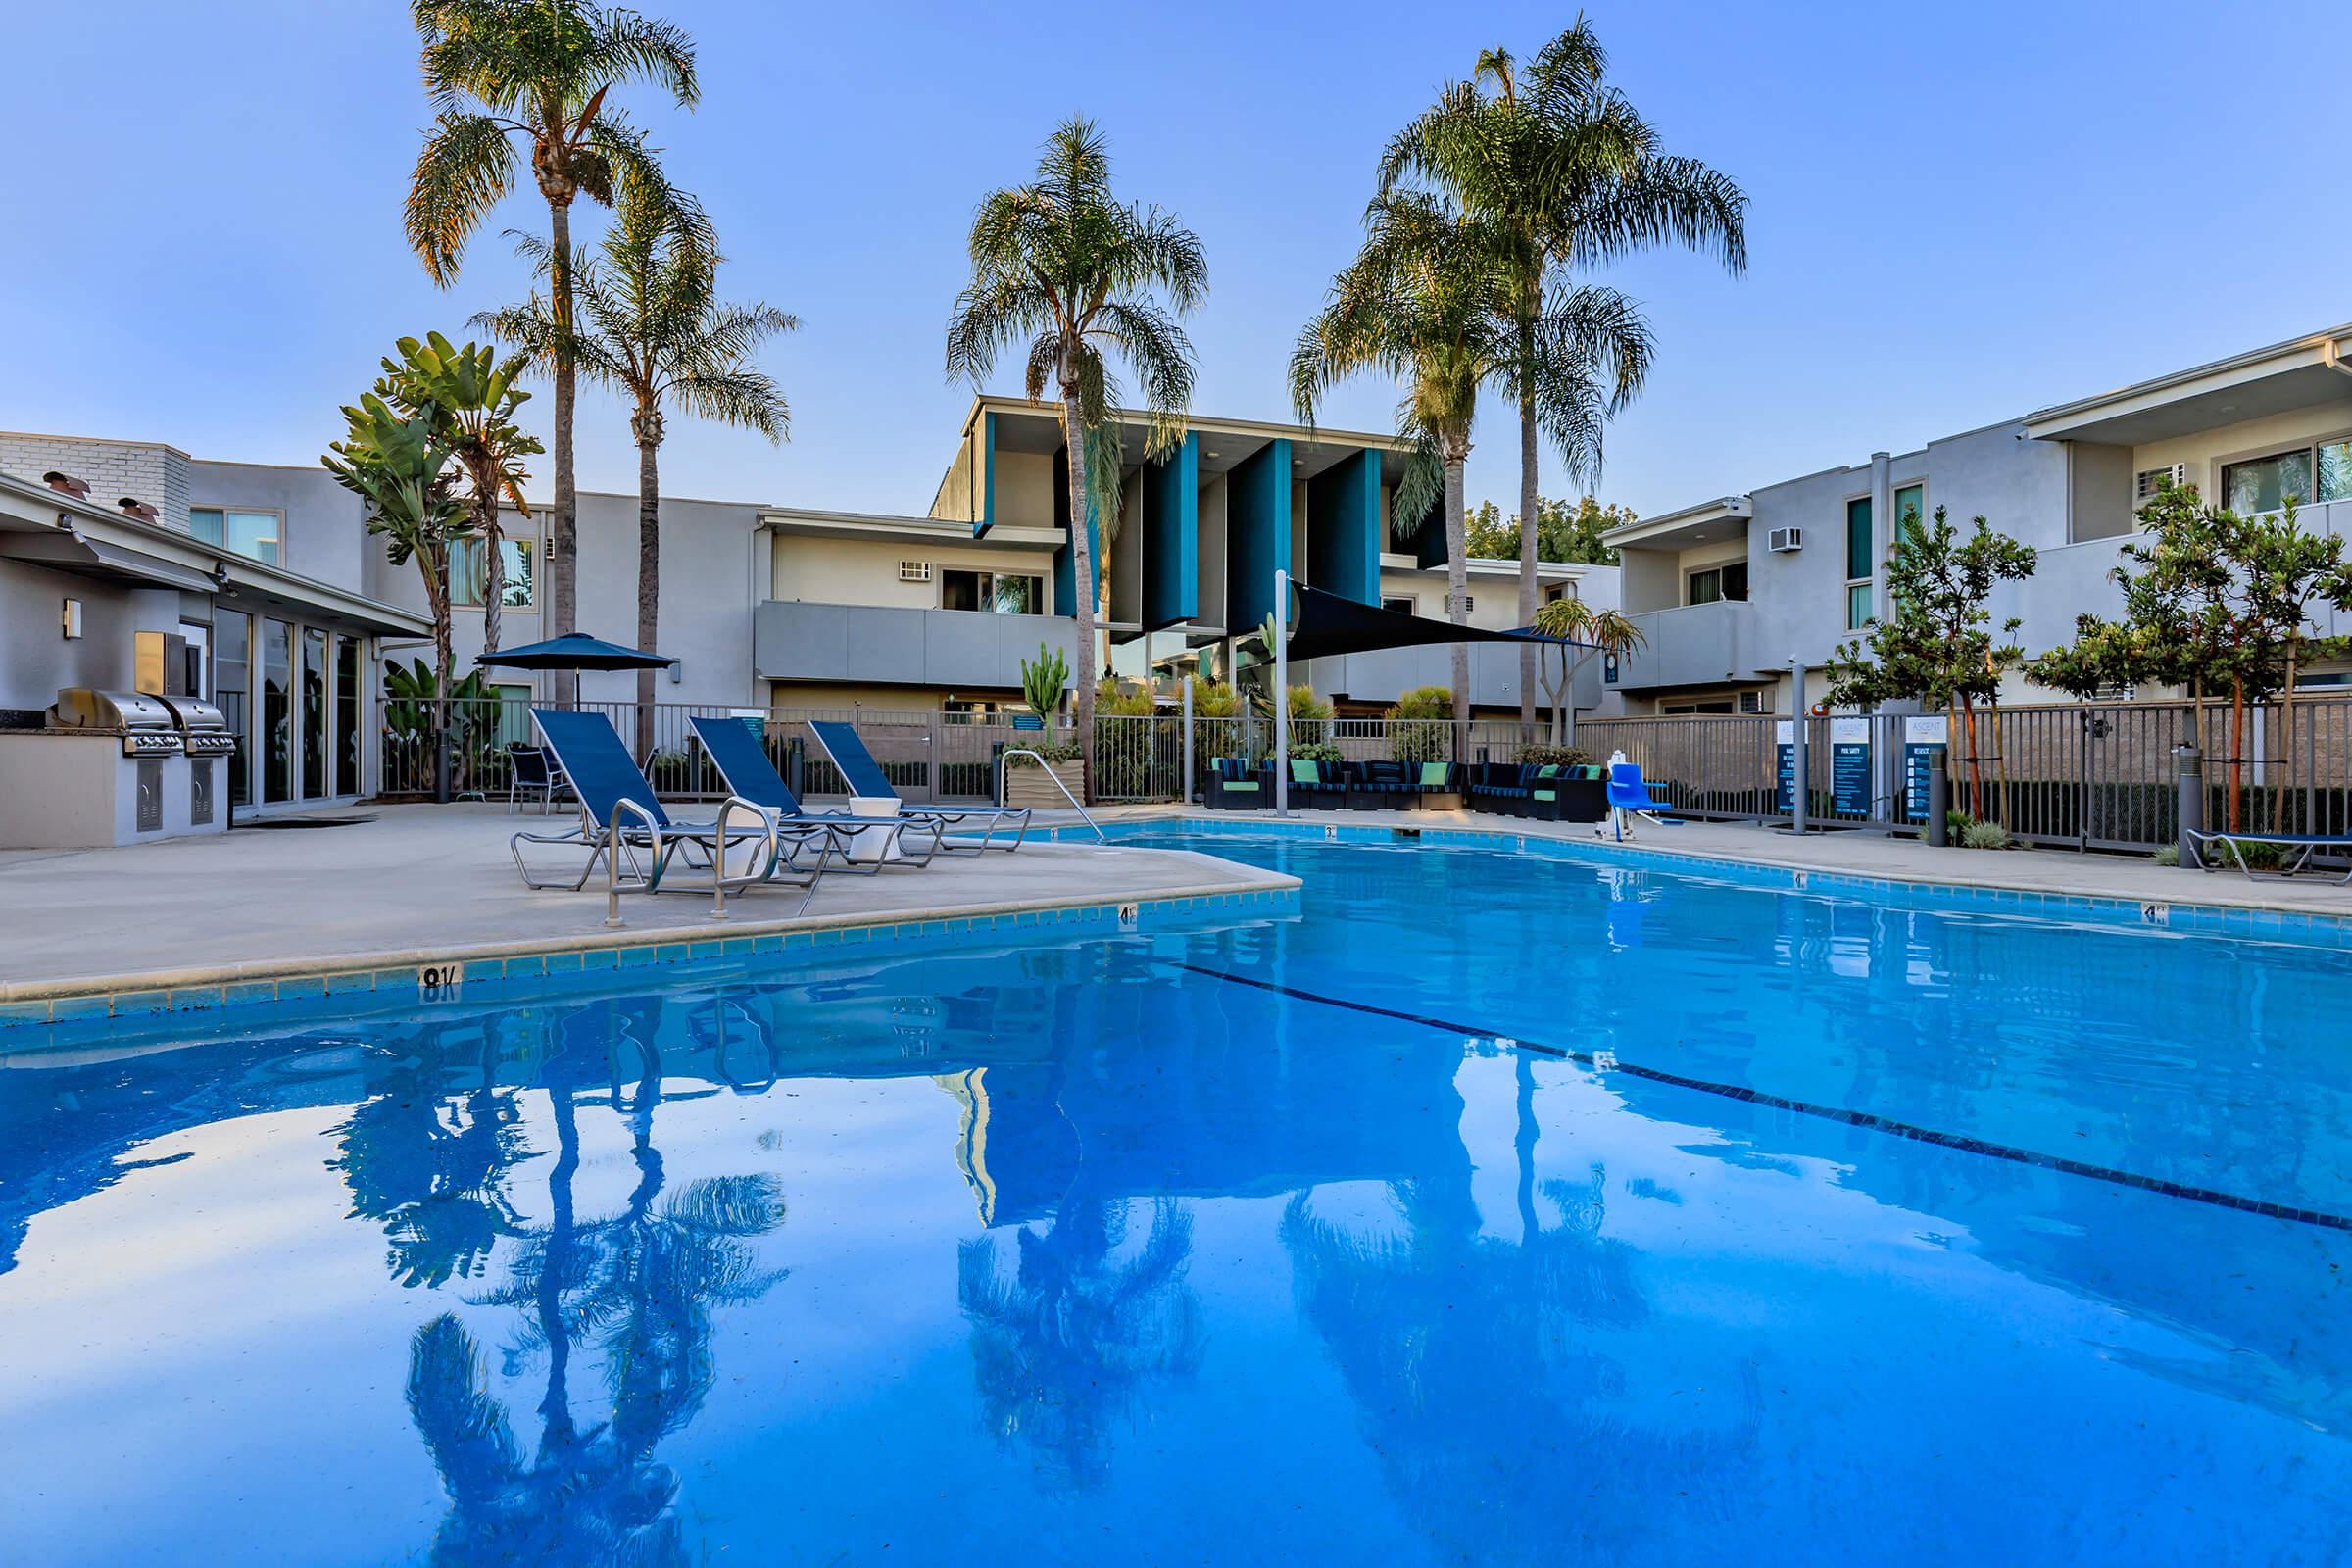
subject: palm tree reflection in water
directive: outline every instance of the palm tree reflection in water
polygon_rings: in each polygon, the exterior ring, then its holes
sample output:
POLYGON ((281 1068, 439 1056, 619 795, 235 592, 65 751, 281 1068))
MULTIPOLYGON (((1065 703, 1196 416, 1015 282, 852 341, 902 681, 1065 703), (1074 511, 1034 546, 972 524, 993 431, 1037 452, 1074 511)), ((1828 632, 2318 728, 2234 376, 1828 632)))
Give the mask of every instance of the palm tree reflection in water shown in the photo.
POLYGON ((1126 1200, 1072 1193, 1064 1198, 1048 1229, 1016 1231, 1018 1263, 1009 1281, 1003 1272, 996 1238, 984 1236, 958 1245, 958 1300, 970 1326, 975 1372, 987 1423, 1003 1439, 1022 1438, 1035 1448, 1055 1481, 1079 1487, 1098 1485, 1108 1477, 1113 1425, 1140 1400, 1150 1379, 1189 1377, 1198 1367, 1201 1341, 1198 1303, 1184 1277, 1192 1247, 1192 1217, 1174 1198, 1150 1200, 1151 1229, 1132 1258, 1119 1259, 1133 1206, 1126 1200))
POLYGON ((575 1214, 572 1186, 580 1165, 577 1086, 564 1073, 561 1047, 544 1067, 557 1137, 546 1224, 513 1226, 519 1241, 506 1285, 475 1303, 521 1308, 522 1324, 501 1354, 507 1376, 545 1364, 537 1446, 526 1455, 502 1405, 491 1396, 486 1359, 460 1318, 447 1312, 417 1331, 412 1345, 406 1399, 453 1504, 434 1542, 432 1561, 451 1564, 530 1562, 661 1564, 685 1561, 674 1471, 654 1457, 658 1445, 692 1419, 712 1384, 712 1310, 753 1300, 784 1275, 759 1265, 752 1243, 783 1223, 786 1211, 775 1178, 764 1174, 699 1179, 665 1195, 666 1177, 652 1132, 662 1082, 651 1009, 599 1008, 598 1034, 640 1056, 643 1071, 633 1093, 624 1098, 615 1075, 610 1105, 628 1123, 638 1179, 619 1214, 584 1222, 575 1214), (574 1418, 569 1380, 574 1348, 593 1352, 604 1376, 610 1413, 583 1429, 574 1418))

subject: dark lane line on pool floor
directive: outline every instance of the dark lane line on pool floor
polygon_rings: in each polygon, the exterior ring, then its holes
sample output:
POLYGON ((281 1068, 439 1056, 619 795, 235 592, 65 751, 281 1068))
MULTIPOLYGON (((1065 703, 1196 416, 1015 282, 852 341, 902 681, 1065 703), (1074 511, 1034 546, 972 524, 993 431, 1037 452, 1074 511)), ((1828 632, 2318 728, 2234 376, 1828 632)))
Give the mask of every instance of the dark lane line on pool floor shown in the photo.
POLYGON ((1856 1109, 1819 1104, 1617 1060, 1599 1064, 1591 1053, 1569 1050, 1468 1024, 1353 1001, 1209 967, 1166 959, 1152 960, 1192 973, 1302 1001, 1423 1026, 1445 1033, 1485 1040, 1612 1073, 1879 1132, 1913 1141, 2254 1214, 2352 1233, 2352 1217, 2271 1202, 1929 1128, 1856 1109))

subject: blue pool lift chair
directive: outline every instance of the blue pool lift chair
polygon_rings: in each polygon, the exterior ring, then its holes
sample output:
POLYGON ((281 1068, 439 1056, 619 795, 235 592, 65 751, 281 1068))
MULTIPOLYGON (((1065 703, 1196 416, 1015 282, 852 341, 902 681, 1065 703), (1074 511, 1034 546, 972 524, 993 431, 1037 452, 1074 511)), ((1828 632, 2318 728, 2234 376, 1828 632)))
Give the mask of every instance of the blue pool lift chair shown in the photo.
POLYGON ((577 827, 559 833, 518 832, 511 838, 511 852, 527 887, 580 890, 601 865, 606 871, 609 897, 608 924, 617 924, 619 892, 710 891, 715 917, 724 918, 726 895, 775 879, 807 886, 801 909, 812 899, 831 855, 820 852, 812 865, 800 865, 782 850, 785 839, 835 839, 829 850, 840 850, 836 829, 823 825, 783 824, 750 801, 730 795, 711 823, 689 823, 671 818, 605 714, 533 708, 530 718, 570 785, 581 815, 577 827), (576 876, 536 876, 525 858, 523 845, 560 845, 586 852, 576 876), (663 886, 674 862, 709 868, 709 880, 700 886, 663 886))
MULTIPOLYGON (((992 847, 1008 852, 1019 849, 1030 823, 1030 808, 929 806, 901 808, 902 817, 934 833, 940 852, 980 855, 992 847), (947 834, 967 835, 976 828, 980 834, 978 842, 948 843, 947 834), (1013 834, 1009 843, 996 843, 997 835, 1007 830, 1013 834)), ((898 800, 898 792, 852 724, 839 721, 810 721, 808 725, 818 745, 841 772, 853 796, 898 800)))
POLYGON ((1655 799, 1636 763, 1615 762, 1610 764, 1606 787, 1606 800, 1616 839, 1621 842, 1628 838, 1627 818, 1631 816, 1659 826, 1680 826, 1682 819, 1665 814, 1673 809, 1667 803, 1655 799))
POLYGON ((933 825, 907 818, 858 817, 846 812, 813 812, 807 809, 776 769, 763 744, 740 718, 691 717, 694 732, 730 793, 771 813, 780 824, 832 826, 845 845, 861 846, 867 833, 881 838, 880 853, 864 856, 839 868, 871 875, 887 864, 918 868, 928 864, 939 847, 939 836, 933 825), (910 841, 905 836, 909 825, 921 829, 910 841))

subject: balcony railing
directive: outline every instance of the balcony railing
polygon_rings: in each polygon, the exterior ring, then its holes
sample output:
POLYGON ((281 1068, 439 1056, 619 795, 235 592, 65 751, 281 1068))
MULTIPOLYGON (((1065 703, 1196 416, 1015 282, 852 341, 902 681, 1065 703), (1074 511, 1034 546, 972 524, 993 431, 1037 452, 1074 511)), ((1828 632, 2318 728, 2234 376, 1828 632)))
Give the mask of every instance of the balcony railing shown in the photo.
POLYGON ((759 606, 755 615, 754 662, 760 678, 852 684, 1015 690, 1020 686, 1020 661, 1035 657, 1041 643, 1074 656, 1073 621, 1061 616, 771 600, 759 606))
POLYGON ((1621 690, 1693 687, 1753 678, 1759 657, 1753 649, 1754 609, 1746 600, 1721 600, 1709 603, 1636 613, 1629 617, 1643 636, 1643 645, 1619 659, 1615 686, 1621 690))

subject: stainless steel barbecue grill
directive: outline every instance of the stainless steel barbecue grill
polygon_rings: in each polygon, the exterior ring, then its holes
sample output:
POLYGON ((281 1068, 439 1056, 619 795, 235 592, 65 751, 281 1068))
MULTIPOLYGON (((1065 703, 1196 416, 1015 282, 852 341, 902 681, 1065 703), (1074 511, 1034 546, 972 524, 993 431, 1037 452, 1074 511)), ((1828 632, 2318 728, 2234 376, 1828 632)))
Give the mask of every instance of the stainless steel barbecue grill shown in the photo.
POLYGON ((125 757, 161 757, 178 755, 183 751, 183 736, 175 713, 162 699, 134 692, 111 692, 85 688, 66 688, 45 716, 50 729, 120 737, 125 757))

